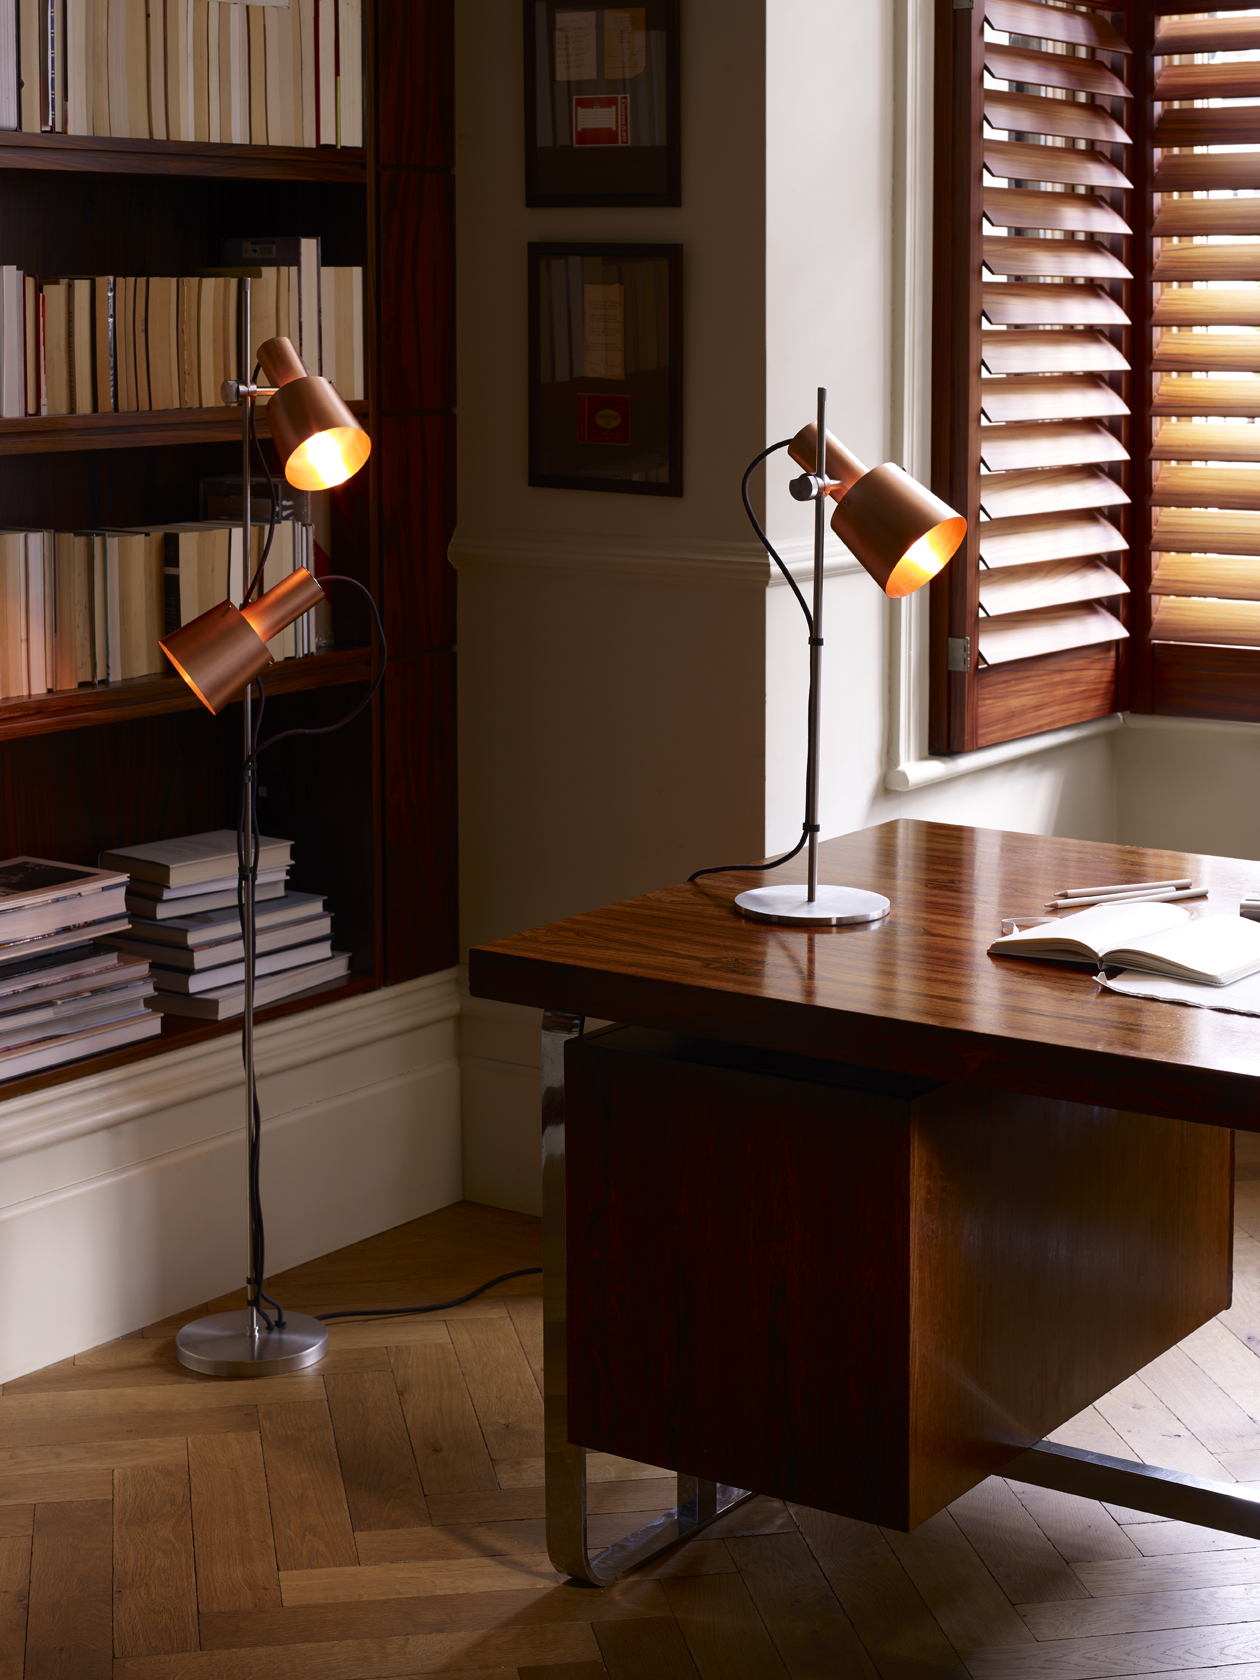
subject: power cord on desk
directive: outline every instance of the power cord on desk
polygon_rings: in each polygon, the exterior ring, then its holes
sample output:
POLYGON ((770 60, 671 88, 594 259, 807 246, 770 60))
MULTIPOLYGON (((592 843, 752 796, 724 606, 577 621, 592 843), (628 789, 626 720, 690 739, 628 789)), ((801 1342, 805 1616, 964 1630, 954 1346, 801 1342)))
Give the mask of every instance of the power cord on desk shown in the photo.
POLYGON ((453 1300, 421 1306, 371 1310, 349 1309, 314 1316, 321 1322, 347 1318, 366 1319, 395 1316, 408 1316, 435 1312, 462 1305, 501 1283, 523 1276, 541 1274, 543 1268, 535 1267, 511 1271, 494 1278, 465 1295, 453 1300))

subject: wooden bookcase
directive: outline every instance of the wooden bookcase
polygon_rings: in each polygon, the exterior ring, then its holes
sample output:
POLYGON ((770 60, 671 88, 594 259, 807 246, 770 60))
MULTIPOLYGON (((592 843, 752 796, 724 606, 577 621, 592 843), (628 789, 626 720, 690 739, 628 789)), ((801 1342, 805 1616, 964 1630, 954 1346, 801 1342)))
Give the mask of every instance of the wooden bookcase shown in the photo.
MULTIPOLYGON (((365 0, 366 149, 315 150, 0 133, 0 261, 37 273, 182 274, 217 263, 220 240, 240 234, 320 234, 325 265, 364 265, 368 402, 360 406, 374 444, 368 469, 333 497, 333 563, 371 587, 385 619, 390 668, 375 703, 342 733, 286 743, 261 759, 261 827, 295 840, 294 885, 328 894, 337 948, 353 952, 350 980, 259 1013, 260 1021, 438 970, 456 962, 453 574, 444 557, 453 524, 453 0, 365 0)), ((157 676, 0 703, 0 857, 26 853, 92 864, 102 848, 235 824, 241 738, 239 706, 212 719, 176 678, 157 676)), ((196 518, 198 480, 241 470, 237 411, 203 409, 0 421, 0 526, 68 528, 196 518)), ((333 722, 361 695, 376 668, 366 609, 345 589, 335 590, 336 648, 271 668, 263 732, 333 722)), ((0 1086, 0 1100, 240 1028, 165 1018, 161 1039, 0 1086)))

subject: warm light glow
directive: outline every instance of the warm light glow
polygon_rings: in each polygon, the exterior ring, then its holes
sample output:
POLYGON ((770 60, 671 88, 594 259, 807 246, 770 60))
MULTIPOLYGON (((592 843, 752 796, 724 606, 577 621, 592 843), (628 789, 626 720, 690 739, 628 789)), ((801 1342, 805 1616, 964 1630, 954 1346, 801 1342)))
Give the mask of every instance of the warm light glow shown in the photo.
POLYGON ((215 709, 184 666, 179 660, 172 655, 168 647, 162 642, 162 650, 175 668, 178 674, 201 702, 211 711, 212 715, 217 715, 215 709))
POLYGON ((285 463, 285 477, 294 487, 304 490, 321 490, 339 485, 356 473, 368 458, 371 446, 368 434, 358 428, 338 427, 315 434, 295 450, 285 463))
POLYGON ((919 538, 897 563, 885 587, 886 596, 896 599, 912 594, 938 574, 957 549, 966 531, 966 520, 956 516, 939 524, 919 538))

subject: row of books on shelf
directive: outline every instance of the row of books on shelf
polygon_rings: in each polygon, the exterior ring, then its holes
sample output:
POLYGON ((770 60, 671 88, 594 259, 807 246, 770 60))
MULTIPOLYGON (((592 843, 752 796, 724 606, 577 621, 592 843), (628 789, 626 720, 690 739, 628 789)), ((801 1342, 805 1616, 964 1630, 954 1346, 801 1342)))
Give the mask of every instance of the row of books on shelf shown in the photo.
POLYGON ((362 0, 272 0, 256 6, 219 0, 0 0, 0 129, 181 141, 300 147, 362 147, 364 135, 362 0))
POLYGON ((232 241, 233 255, 243 247, 296 258, 292 263, 205 271, 196 276, 78 276, 42 279, 12 266, 0 267, 0 417, 146 411, 219 406, 223 381, 251 373, 255 347, 278 335, 290 338, 310 373, 326 376, 348 402, 365 395, 362 267, 320 267, 318 239, 285 241, 232 241), (247 273, 251 280, 251 346, 240 343, 240 285, 247 273))
MULTIPOLYGON (((96 869, 25 856, 0 862, 0 1080, 17 1078, 157 1036, 164 1013, 218 1022, 244 1013, 245 947, 238 905, 236 834, 222 830, 103 853, 96 869)), ((292 842, 266 837, 260 839, 254 1005, 274 1004, 347 975, 350 955, 332 950, 332 920, 321 894, 288 890, 292 842)))
MULTIPOLYGON (((0 531, 0 698, 13 698, 161 673, 167 667, 159 639, 226 599, 241 600, 246 582, 241 527, 222 523, 192 523, 82 532, 0 531)), ((277 524, 262 583, 268 589, 300 566, 317 573, 330 569, 310 526, 284 519, 277 524)), ((275 661, 304 656, 332 641, 328 607, 309 611, 267 645, 275 661)), ((268 526, 260 522, 251 527, 250 577, 261 560, 268 526)))

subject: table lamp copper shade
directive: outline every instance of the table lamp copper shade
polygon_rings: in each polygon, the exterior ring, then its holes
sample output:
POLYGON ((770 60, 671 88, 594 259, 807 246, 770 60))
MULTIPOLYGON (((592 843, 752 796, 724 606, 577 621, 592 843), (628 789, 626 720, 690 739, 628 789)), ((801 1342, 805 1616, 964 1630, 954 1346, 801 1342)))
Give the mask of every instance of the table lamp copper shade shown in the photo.
POLYGON ((316 579, 305 568, 294 571, 259 599, 240 610, 226 600, 161 640, 160 645, 182 678, 213 714, 240 697, 242 691, 273 662, 266 643, 325 597, 316 579))
MULTIPOLYGON (((962 541, 968 525, 965 519, 895 464, 887 463, 870 471, 828 432, 826 442, 827 493, 839 503, 830 521, 832 529, 889 597, 897 599, 914 592, 944 567, 962 541)), ((789 446, 789 456, 808 473, 815 472, 818 428, 812 423, 801 430, 789 446)))
POLYGON ((371 440, 333 386, 326 379, 308 374, 291 342, 286 337, 276 337, 260 346, 257 353, 264 375, 276 389, 267 409, 272 438, 288 482, 302 490, 327 489, 344 482, 362 467, 371 452, 371 440))

